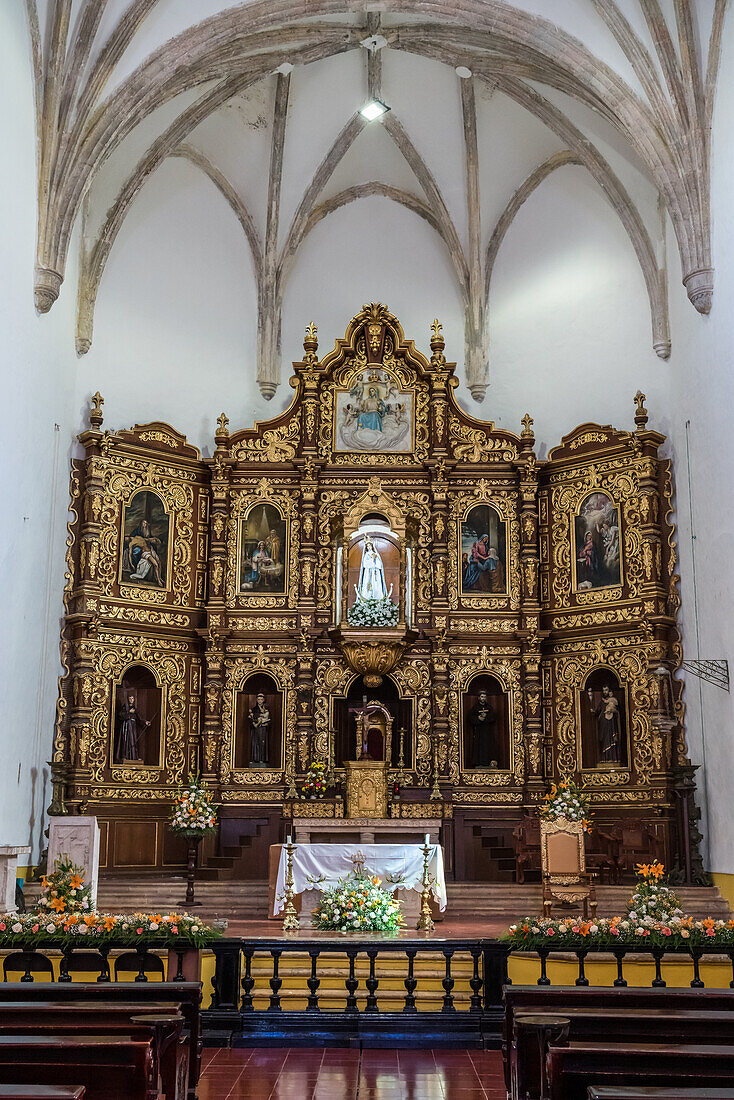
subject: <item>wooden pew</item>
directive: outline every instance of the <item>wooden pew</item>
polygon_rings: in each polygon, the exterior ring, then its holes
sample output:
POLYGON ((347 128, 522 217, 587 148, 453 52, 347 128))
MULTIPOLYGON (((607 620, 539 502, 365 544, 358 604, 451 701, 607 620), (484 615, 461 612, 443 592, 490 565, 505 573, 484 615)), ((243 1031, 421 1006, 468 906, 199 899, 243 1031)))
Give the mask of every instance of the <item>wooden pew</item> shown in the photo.
POLYGON ((547 1056, 547 1078, 549 1087, 548 1100, 587 1100, 587 1088, 594 1084, 642 1086, 691 1086, 734 1087, 734 1046, 630 1043, 597 1042, 593 1043, 571 1043, 566 1047, 550 1047, 547 1056))
POLYGON ((513 1078, 537 1096, 541 1075, 541 1053, 534 1038, 527 1042, 516 1038, 516 1016, 549 1014, 566 1018, 569 1022, 569 1041, 583 1041, 628 1039, 668 1042, 732 1042, 734 1026, 734 990, 555 986, 507 986, 504 991, 505 1013, 502 1043, 506 1088, 512 1094, 513 1078))
POLYGON ((44 982, 22 983, 0 983, 0 999, 4 1002, 18 1002, 35 1003, 52 1001, 58 1004, 81 1001, 97 1005, 101 1003, 109 1004, 115 995, 127 1004, 134 1003, 143 1012, 149 1005, 155 1005, 154 1011, 160 1011, 162 1006, 179 1008, 184 1018, 188 1034, 189 1060, 188 1100, 196 1100, 196 1088, 200 1075, 202 1046, 200 1015, 201 993, 201 982, 171 982, 71 983, 44 982))
POLYGON ((50 1036, 0 1035, 0 1080, 8 1084, 82 1084, 86 1089, 85 1100, 159 1100, 152 1039, 136 1040, 124 1035, 101 1035, 55 1034, 50 1036))
POLYGON ((693 1088, 672 1086, 654 1087, 647 1088, 630 1086, 590 1086, 587 1091, 588 1100, 734 1100, 734 1088, 693 1088))
POLYGON ((21 1085, 12 1085, 0 1084, 0 1100, 84 1100, 85 1090, 83 1086, 76 1087, 72 1086, 21 1085))
POLYGON ((0 1001, 0 1034, 18 1034, 47 1035, 57 1033, 92 1035, 97 1034, 128 1035, 133 1038, 153 1039, 156 1073, 160 1075, 165 1100, 185 1100, 187 1086, 189 1049, 182 1036, 184 1019, 176 1007, 163 1003, 150 1003, 143 1006, 134 1002, 103 1002, 96 1005, 86 1001, 57 1003, 52 1001, 28 1003, 0 1001))

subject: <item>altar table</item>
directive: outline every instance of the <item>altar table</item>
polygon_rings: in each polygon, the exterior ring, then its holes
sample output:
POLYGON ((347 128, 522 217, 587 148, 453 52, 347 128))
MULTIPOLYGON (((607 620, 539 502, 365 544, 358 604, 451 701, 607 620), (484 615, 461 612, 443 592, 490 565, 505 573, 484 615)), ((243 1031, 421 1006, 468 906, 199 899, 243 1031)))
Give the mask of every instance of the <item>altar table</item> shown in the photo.
MULTIPOLYGON (((353 857, 361 854, 364 858, 364 870, 382 879, 382 885, 388 889, 395 883, 395 890, 421 892, 423 876, 423 850, 421 845, 389 844, 299 844, 293 850, 293 865, 294 893, 299 894, 321 892, 335 886, 354 871, 353 857)), ((431 891, 441 911, 445 911, 447 899, 442 848, 432 843, 429 859, 429 874, 431 878, 431 891)), ((284 908, 287 852, 284 845, 281 851, 275 890, 274 915, 278 915, 284 908)), ((302 915, 306 916, 312 906, 305 907, 302 900, 302 915)))

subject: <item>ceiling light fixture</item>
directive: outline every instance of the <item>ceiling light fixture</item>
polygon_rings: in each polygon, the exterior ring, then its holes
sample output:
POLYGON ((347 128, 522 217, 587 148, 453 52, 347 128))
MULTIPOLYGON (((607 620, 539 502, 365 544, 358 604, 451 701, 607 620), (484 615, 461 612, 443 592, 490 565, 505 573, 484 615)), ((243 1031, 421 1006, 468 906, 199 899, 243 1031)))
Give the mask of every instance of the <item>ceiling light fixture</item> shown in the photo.
POLYGON ((472 72, 467 66, 460 65, 455 68, 456 74, 462 79, 467 79, 472 76, 472 72))
POLYGON ((374 98, 370 100, 361 108, 359 113, 368 121, 373 121, 391 109, 379 99, 374 98))
POLYGON ((277 73, 284 75, 289 75, 293 71, 294 65, 288 62, 284 62, 274 70, 277 73))

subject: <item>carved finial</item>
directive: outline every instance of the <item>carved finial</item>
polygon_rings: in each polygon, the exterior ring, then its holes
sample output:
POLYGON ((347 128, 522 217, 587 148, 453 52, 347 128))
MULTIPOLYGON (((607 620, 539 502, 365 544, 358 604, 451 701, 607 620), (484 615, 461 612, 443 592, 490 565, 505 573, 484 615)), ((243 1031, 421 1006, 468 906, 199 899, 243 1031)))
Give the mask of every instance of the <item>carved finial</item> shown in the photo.
POLYGON ((90 422, 93 428, 97 429, 102 425, 103 419, 102 407, 104 400, 98 390, 91 398, 92 405, 90 411, 90 422))
POLYGON ((316 354, 318 346, 317 334, 318 328, 312 320, 306 327, 303 345, 305 354, 304 361, 308 366, 313 366, 316 362, 317 357, 316 354))
POLYGON ((310 340, 315 340, 317 336, 318 329, 315 323, 312 320, 306 327, 306 337, 310 340))
POLYGON ((648 419, 648 412, 644 405, 647 396, 639 389, 634 398, 636 406, 635 421, 638 430, 646 426, 648 419))
POLYGON ((431 325, 432 334, 430 342, 430 346, 433 354, 432 355, 431 362, 434 367, 443 367, 446 361, 443 354, 445 343, 442 333, 442 326, 436 317, 431 325))
POLYGON ((229 420, 224 412, 217 418, 218 427, 215 435, 215 439, 218 445, 221 443, 226 443, 229 438, 228 428, 229 420))
POLYGON ((534 434, 531 429, 531 427, 534 423, 534 419, 530 417, 529 413, 526 413, 520 422, 523 424, 523 430, 521 434, 522 438, 527 438, 529 437, 534 439, 534 434))

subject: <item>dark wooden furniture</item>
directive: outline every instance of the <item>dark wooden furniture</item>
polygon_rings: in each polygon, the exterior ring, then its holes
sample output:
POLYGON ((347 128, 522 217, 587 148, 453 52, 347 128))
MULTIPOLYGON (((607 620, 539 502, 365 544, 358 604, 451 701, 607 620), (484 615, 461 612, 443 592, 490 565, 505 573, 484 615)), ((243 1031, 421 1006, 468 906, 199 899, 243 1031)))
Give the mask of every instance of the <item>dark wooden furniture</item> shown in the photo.
POLYGON ((152 1039, 136 1039, 123 1035, 103 1035, 56 1034, 48 1036, 16 1035, 0 1035, 0 1080, 9 1084, 83 1084, 86 1090, 85 1100, 158 1100, 157 1079, 152 1039))
POLYGON ((516 881, 521 884, 525 882, 525 868, 540 869, 540 831, 539 820, 536 814, 526 814, 513 830, 516 872, 516 881))
POLYGON ((587 1090, 590 1084, 702 1086, 734 1087, 734 1046, 648 1043, 614 1042, 572 1043, 565 1047, 550 1047, 547 1054, 546 1069, 549 1085, 548 1100, 587 1100, 587 1090))
POLYGON ((674 1085, 657 1087, 613 1086, 590 1086, 587 1091, 588 1100, 734 1100, 734 1088, 698 1088, 679 1087, 674 1085))
POLYGON ((112 991, 127 1004, 134 1003, 136 1012, 144 1012, 150 1005, 156 1014, 162 1007, 178 1009, 185 1020, 189 1056, 188 1085, 188 1100, 196 1100, 196 1088, 200 1074, 202 1045, 200 1012, 201 998, 201 983, 177 982, 117 983, 113 986, 107 983, 57 983, 35 982, 31 984, 5 983, 0 990, 2 1002, 38 1004, 52 1002, 58 1005, 83 1001, 98 1009, 101 1004, 109 1005, 112 991))
POLYGON ((85 1090, 83 1086, 24 1085, 0 1084, 0 1100, 84 1100, 85 1090))
POLYGON ((689 1041, 730 1043, 734 1033, 734 990, 675 988, 631 988, 560 986, 506 986, 504 992, 505 1015, 502 1044, 506 1087, 511 1090, 516 1060, 524 1061, 522 1076, 536 1089, 541 1077, 540 1063, 529 1058, 526 1046, 516 1041, 515 1017, 533 1015, 564 1016, 569 1022, 569 1041, 621 1040, 633 1042, 642 1038, 681 1043, 689 1041))
POLYGON ((568 1017, 547 1013, 534 1015, 515 1015, 512 1048, 513 1054, 511 1072, 512 1079, 511 1096, 524 1099, 531 1096, 545 1097, 547 1093, 547 1083, 545 1073, 545 1055, 550 1046, 567 1046, 570 1025, 568 1017))
POLYGON ((51 1001, 30 1003, 0 1002, 0 1034, 48 1035, 61 1033, 87 1035, 109 1034, 154 1040, 154 1058, 166 1100, 184 1100, 186 1093, 185 1084, 188 1072, 188 1046, 183 1037, 183 1016, 175 1007, 164 1003, 148 1005, 143 1009, 139 1003, 110 1001, 97 1004, 82 1001, 58 1004, 51 1001))

